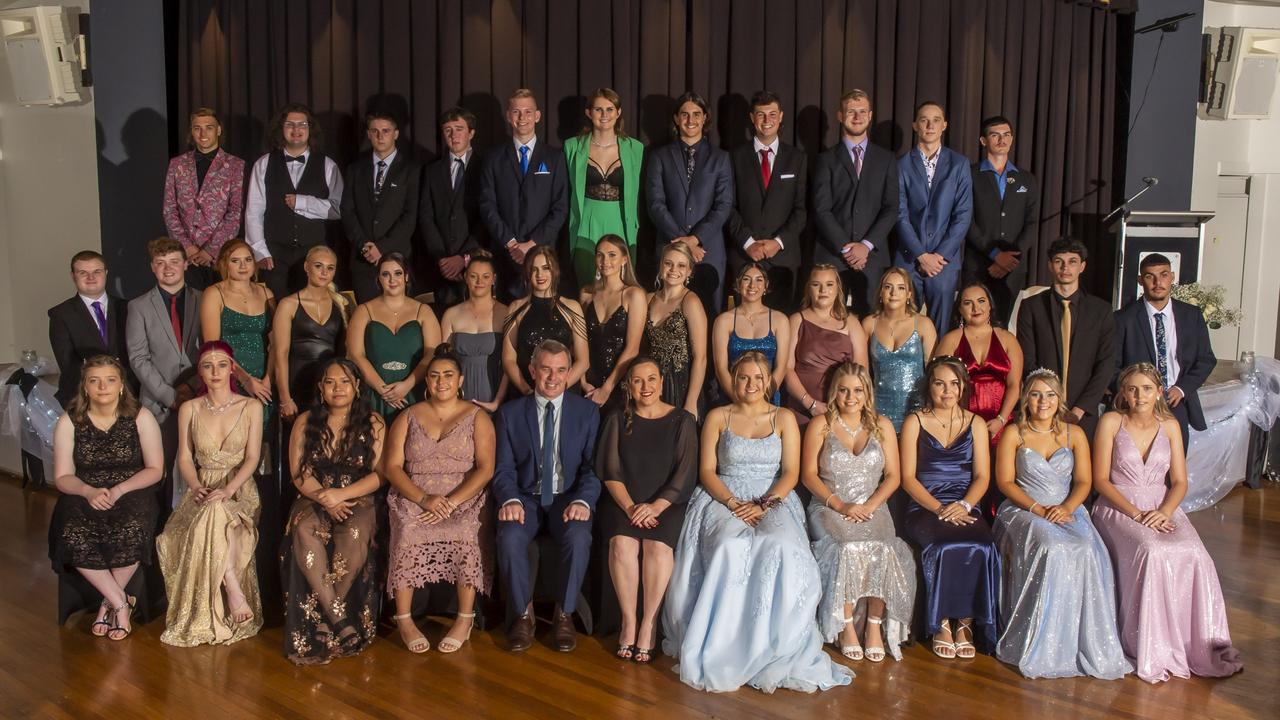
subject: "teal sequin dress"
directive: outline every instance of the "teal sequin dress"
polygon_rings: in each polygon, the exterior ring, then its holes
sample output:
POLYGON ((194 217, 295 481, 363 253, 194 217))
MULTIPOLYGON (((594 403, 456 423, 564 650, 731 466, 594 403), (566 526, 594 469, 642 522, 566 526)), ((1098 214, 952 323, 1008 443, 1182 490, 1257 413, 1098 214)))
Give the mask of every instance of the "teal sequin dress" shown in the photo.
MULTIPOLYGON (((224 306, 221 312, 221 339, 232 347, 237 363, 248 373, 258 379, 263 379, 266 371, 267 361, 267 337, 270 327, 270 313, 266 310, 258 315, 247 315, 224 306)), ((269 414, 271 406, 265 406, 264 411, 269 414)), ((245 388, 241 388, 241 392, 247 393, 245 388)))

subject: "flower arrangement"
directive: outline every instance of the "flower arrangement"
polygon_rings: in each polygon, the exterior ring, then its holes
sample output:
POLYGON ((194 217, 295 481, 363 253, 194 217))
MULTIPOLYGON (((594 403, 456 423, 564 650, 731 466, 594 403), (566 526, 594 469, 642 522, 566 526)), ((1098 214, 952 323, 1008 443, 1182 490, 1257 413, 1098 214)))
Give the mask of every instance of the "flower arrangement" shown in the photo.
POLYGON ((1243 319, 1243 311, 1239 308, 1224 308, 1224 288, 1220 285, 1203 285, 1199 283, 1188 283, 1186 284, 1175 284, 1172 289, 1172 297, 1176 299, 1198 307, 1201 311, 1208 326, 1213 329, 1218 329, 1225 325, 1238 326, 1243 319))

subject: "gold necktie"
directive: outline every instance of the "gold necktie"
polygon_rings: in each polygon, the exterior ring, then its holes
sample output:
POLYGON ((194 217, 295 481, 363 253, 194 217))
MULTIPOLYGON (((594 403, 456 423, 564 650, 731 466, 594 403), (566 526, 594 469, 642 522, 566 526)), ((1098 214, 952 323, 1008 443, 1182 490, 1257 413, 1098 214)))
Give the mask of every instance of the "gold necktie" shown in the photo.
MULTIPOLYGON (((1069 299, 1062 298, 1063 312, 1060 327, 1062 342, 1061 378, 1064 393, 1068 392, 1068 379, 1070 356, 1072 317, 1069 299)), ((1067 398, 1063 396, 1062 401, 1067 403, 1067 398)))

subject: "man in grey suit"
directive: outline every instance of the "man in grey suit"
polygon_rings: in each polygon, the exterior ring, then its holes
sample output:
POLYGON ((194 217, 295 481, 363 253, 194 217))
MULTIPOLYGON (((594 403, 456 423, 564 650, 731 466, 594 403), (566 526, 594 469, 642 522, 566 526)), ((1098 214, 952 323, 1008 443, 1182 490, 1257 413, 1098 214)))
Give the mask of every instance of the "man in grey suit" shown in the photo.
POLYGON ((187 261, 182 245, 172 238, 161 237, 148 244, 152 270, 158 286, 129 302, 126 329, 126 339, 130 366, 140 383, 140 402, 153 413, 161 428, 165 455, 166 492, 162 491, 165 503, 176 501, 172 473, 177 450, 177 408, 193 397, 196 378, 194 367, 201 338, 199 322, 200 290, 184 285, 187 261))

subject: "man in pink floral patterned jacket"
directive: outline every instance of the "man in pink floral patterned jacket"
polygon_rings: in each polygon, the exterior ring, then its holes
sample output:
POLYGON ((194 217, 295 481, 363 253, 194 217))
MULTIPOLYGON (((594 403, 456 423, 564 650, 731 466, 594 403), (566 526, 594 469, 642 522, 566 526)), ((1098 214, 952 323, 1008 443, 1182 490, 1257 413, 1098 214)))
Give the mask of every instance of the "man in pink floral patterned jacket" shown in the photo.
POLYGON ((243 211, 245 167, 244 160, 220 149, 222 127, 213 109, 201 107, 195 110, 190 117, 190 143, 193 149, 172 159, 168 168, 165 185, 164 218, 169 236, 181 242, 189 262, 186 282, 192 286, 202 290, 218 280, 215 269, 217 256, 223 244, 238 234, 243 211))

